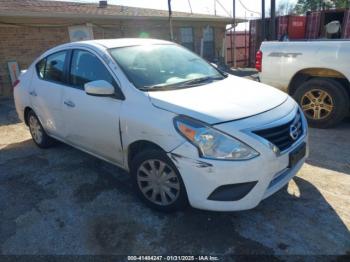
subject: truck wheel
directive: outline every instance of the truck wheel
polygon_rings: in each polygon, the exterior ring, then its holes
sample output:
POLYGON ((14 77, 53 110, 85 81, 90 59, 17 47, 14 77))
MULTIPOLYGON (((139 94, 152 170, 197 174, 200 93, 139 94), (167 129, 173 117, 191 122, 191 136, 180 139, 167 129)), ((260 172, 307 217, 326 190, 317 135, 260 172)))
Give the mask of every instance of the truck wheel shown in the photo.
POLYGON ((159 150, 150 150, 142 151, 136 155, 131 164, 131 173, 134 187, 139 198, 150 207, 159 210, 159 211, 170 212, 183 209, 188 205, 186 190, 184 184, 177 168, 167 156, 166 153, 159 150))
POLYGON ((349 111, 349 97, 346 91, 342 85, 336 81, 331 79, 311 79, 300 86, 296 91, 294 95, 295 99, 301 107, 311 127, 320 128, 328 128, 340 123, 349 111))

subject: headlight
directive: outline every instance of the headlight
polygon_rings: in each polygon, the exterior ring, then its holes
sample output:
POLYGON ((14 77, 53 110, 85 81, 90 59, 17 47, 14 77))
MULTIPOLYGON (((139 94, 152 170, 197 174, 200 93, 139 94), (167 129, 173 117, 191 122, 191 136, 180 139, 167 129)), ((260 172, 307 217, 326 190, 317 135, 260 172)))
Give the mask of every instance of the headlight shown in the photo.
POLYGON ((252 159, 260 154, 247 145, 238 140, 219 131, 199 121, 186 117, 182 116, 174 117, 174 124, 177 131, 190 142, 198 148, 200 156, 204 158, 226 160, 245 160, 252 159))

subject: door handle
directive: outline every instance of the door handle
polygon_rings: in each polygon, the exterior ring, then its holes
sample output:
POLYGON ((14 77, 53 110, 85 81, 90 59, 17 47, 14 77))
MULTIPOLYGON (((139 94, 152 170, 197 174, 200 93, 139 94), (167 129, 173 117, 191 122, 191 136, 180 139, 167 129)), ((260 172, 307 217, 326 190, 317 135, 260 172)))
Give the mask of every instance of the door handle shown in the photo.
POLYGON ((64 101, 64 104, 69 107, 73 107, 71 108, 75 107, 75 104, 71 101, 69 100, 65 100, 67 101, 64 101))
POLYGON ((32 96, 37 96, 37 93, 33 90, 34 91, 30 91, 29 94, 32 96))

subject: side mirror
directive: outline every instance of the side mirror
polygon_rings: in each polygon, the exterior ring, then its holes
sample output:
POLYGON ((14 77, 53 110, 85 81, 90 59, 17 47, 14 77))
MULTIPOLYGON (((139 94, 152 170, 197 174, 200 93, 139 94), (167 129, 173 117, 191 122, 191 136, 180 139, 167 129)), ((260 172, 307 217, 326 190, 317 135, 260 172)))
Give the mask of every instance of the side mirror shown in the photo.
POLYGON ((115 92, 113 85, 108 82, 104 80, 95 80, 97 81, 93 81, 86 83, 85 82, 84 89, 86 93, 86 94, 94 96, 110 96, 114 94, 115 92))

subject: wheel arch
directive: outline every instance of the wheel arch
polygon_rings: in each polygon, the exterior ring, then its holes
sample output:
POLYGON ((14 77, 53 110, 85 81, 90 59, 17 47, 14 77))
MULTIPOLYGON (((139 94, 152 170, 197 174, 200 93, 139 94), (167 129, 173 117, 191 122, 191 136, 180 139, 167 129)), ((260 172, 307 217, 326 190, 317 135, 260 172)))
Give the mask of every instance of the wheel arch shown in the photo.
POLYGON ((28 115, 30 111, 34 111, 33 110, 31 107, 27 106, 26 108, 25 106, 24 113, 24 121, 27 126, 28 126, 28 115))
POLYGON ((132 142, 127 148, 127 166, 129 169, 130 171, 132 161, 137 154, 139 152, 146 149, 154 149, 166 152, 162 147, 155 143, 147 140, 139 140, 132 142))
POLYGON ((301 70, 296 73, 295 73, 290 82, 288 88, 288 94, 292 96, 294 95, 297 89, 302 83, 307 81, 313 78, 325 78, 334 80, 338 82, 343 86, 345 90, 348 94, 350 98, 350 84, 349 79, 347 79, 345 75, 338 71, 333 69, 325 68, 307 68, 301 70))

